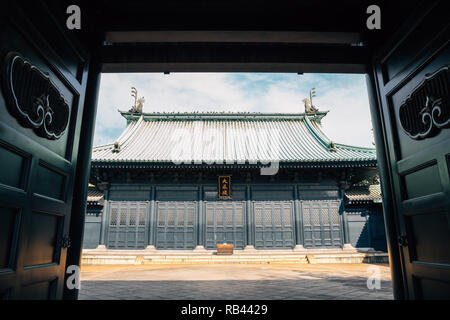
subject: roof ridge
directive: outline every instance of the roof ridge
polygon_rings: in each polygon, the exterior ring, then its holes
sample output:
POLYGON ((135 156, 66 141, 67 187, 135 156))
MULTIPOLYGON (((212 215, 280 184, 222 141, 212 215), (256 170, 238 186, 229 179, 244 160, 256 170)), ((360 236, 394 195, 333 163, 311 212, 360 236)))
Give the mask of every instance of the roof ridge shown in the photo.
MULTIPOLYGON (((240 111, 186 111, 182 112, 178 111, 168 112, 149 112, 137 113, 126 111, 117 110, 119 112, 124 114, 147 115, 157 115, 190 114, 244 114, 267 115, 273 114, 288 115, 308 115, 308 113, 302 112, 262 112, 240 111)), ((319 111, 309 114, 316 114, 327 113, 330 111, 319 111)))
POLYGON ((294 113, 268 112, 261 112, 231 111, 227 112, 209 111, 200 112, 196 111, 192 112, 163 112, 141 113, 136 113, 118 110, 118 111, 128 122, 132 121, 136 121, 139 117, 143 117, 147 121, 155 120, 190 119, 197 119, 201 120, 210 118, 211 119, 218 120, 230 118, 236 120, 256 119, 265 120, 299 119, 310 118, 320 121, 330 111, 319 111, 312 113, 306 113, 302 112, 294 113))
POLYGON ((121 144, 125 144, 134 134, 140 127, 144 120, 142 114, 137 121, 132 125, 134 126, 130 128, 131 124, 128 124, 126 128, 122 133, 122 134, 115 140, 121 144))
POLYGON ((376 148, 364 147, 355 146, 343 144, 337 143, 334 144, 338 147, 350 149, 361 151, 376 151, 376 148))
POLYGON ((94 149, 99 149, 103 148, 112 147, 113 145, 113 143, 108 143, 106 144, 95 146, 92 148, 94 152, 94 149))
POLYGON ((312 124, 311 124, 309 119, 305 118, 305 122, 306 126, 312 134, 312 135, 323 147, 327 149, 329 148, 329 144, 331 140, 323 132, 324 136, 324 138, 322 136, 317 132, 316 131, 312 124), (324 139, 325 137, 329 141, 327 141, 324 139))

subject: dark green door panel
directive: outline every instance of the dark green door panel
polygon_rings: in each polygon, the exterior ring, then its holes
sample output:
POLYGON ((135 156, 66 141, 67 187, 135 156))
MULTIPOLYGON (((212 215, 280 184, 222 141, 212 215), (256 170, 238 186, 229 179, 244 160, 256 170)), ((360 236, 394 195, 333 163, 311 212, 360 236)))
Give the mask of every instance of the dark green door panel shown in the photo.
POLYGON ((399 31, 379 53, 375 61, 375 74, 381 106, 381 118, 383 123, 389 170, 385 177, 390 177, 381 183, 390 185, 393 208, 393 215, 397 237, 395 250, 399 250, 400 256, 404 298, 419 299, 450 298, 450 251, 448 246, 450 239, 450 184, 449 175, 450 169, 448 159, 450 152, 450 74, 449 21, 444 10, 444 1, 438 1, 419 11, 399 31))
POLYGON ((78 154, 79 136, 88 69, 88 57, 74 39, 66 33, 65 26, 60 26, 43 5, 23 6, 10 1, 1 14, 0 45, 1 89, 0 94, 0 284, 0 294, 6 299, 62 299, 66 262, 67 248, 64 241, 68 238, 69 232, 76 163, 78 154), (38 25, 33 24, 34 19, 30 15, 45 16, 46 21, 38 25), (59 134, 57 125, 64 129, 59 134), (40 120, 45 113, 44 122, 40 120))

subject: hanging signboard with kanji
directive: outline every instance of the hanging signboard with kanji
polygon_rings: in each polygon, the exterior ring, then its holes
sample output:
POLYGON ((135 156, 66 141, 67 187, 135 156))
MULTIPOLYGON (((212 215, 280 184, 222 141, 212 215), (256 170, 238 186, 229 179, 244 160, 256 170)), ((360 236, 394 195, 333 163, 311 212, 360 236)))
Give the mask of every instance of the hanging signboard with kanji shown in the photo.
POLYGON ((232 199, 231 192, 231 176, 219 176, 218 179, 218 199, 224 200, 225 199, 232 199))

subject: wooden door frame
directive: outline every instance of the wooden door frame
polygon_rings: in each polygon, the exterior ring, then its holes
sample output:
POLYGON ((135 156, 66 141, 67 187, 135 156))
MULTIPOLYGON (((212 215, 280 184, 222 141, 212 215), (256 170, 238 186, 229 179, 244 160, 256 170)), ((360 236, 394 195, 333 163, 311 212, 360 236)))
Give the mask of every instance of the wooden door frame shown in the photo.
MULTIPOLYGON (((86 96, 85 112, 83 116, 81 131, 79 156, 78 160, 71 220, 70 233, 72 244, 67 253, 67 265, 80 265, 83 235, 87 193, 88 187, 87 183, 90 169, 90 162, 94 131, 100 78, 102 67, 101 61, 94 58, 90 62, 86 96)), ((394 295, 394 299, 404 299, 405 297, 400 253, 398 249, 397 238, 397 223, 393 212, 391 170, 388 159, 388 147, 386 143, 378 93, 378 89, 371 64, 366 64, 368 73, 366 73, 370 108, 374 132, 374 136, 377 149, 377 158, 382 186, 384 216, 390 264, 394 295)), ((63 299, 78 299, 78 290, 65 290, 63 299)), ((273 70, 269 64, 267 67, 273 70)))
MULTIPOLYGON (((170 44, 156 47, 126 45, 121 47, 102 46, 99 40, 96 45, 91 46, 91 57, 80 140, 80 148, 77 166, 70 232, 72 244, 67 253, 67 265, 75 264, 80 265, 88 179, 100 77, 100 72, 129 72, 133 71, 148 72, 176 71, 193 72, 207 71, 226 72, 244 71, 249 72, 330 72, 348 72, 366 74, 370 108, 377 151, 377 158, 382 186, 384 217, 394 295, 394 299, 406 299, 401 253, 398 244, 398 223, 395 213, 393 191, 392 168, 390 164, 389 148, 384 121, 374 63, 374 56, 381 50, 378 46, 379 42, 371 47, 332 47, 316 46, 302 47, 294 44, 277 47, 272 45, 260 45, 261 53, 256 61, 248 61, 253 58, 254 46, 239 45, 240 51, 221 52, 219 47, 208 43, 193 47, 182 43, 174 49, 170 44), (187 61, 180 52, 190 52, 185 56, 202 57, 203 61, 187 61), (208 59, 220 53, 228 59, 208 59), (297 49, 299 56, 292 55, 297 49), (286 57, 291 59, 287 64, 286 57), (227 60, 236 61, 230 64, 227 60)), ((78 294, 75 289, 64 293, 64 299, 76 299, 78 294)), ((411 22, 404 19, 404 24, 411 26, 411 22)))
POLYGON ((378 87, 375 76, 375 67, 372 73, 366 75, 370 109, 377 155, 377 162, 381 185, 381 191, 383 198, 383 211, 386 233, 386 238, 390 265, 394 299, 405 300, 404 280, 404 276, 402 264, 402 258, 398 243, 398 222, 395 213, 395 209, 393 193, 392 169, 389 159, 389 150, 386 139, 386 133, 384 125, 378 87))
MULTIPOLYGON (((87 84, 85 98, 85 102, 80 134, 79 150, 76 169, 74 192, 73 191, 72 212, 70 224, 69 236, 71 240, 71 244, 67 251, 65 271, 71 265, 81 266, 81 258, 84 232, 85 216, 87 205, 88 179, 90 171, 91 159, 91 150, 92 150, 98 99, 100 80, 101 75, 100 72, 101 65, 95 54, 91 52, 87 84)), ((79 288, 68 289, 67 285, 64 285, 63 299, 68 300, 74 300, 78 299, 79 288)), ((66 274, 65 284, 70 274, 66 274)))

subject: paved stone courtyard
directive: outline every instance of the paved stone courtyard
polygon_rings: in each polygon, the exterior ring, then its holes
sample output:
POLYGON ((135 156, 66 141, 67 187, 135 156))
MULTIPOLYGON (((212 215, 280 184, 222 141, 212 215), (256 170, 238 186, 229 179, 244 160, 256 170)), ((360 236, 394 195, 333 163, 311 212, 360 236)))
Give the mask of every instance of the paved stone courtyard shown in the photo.
POLYGON ((138 299, 157 300, 241 300, 246 299, 253 300, 296 300, 309 299, 320 300, 337 299, 341 300, 368 299, 374 300, 393 299, 392 288, 389 266, 385 265, 357 264, 293 264, 287 265, 216 264, 212 265, 138 265, 118 266, 90 265, 82 266, 80 300, 138 299), (370 275, 367 271, 369 266, 378 266, 380 271, 381 289, 368 290, 367 285, 367 280, 370 275))

